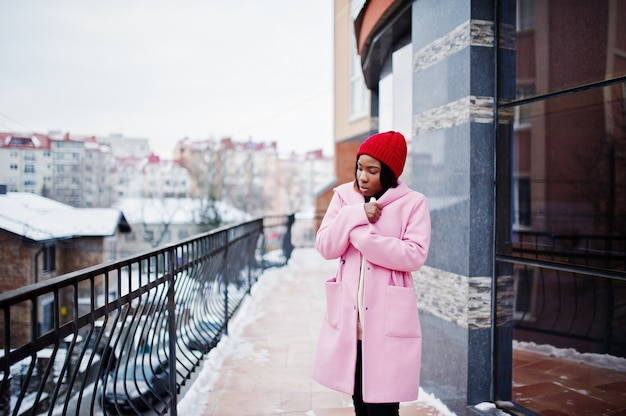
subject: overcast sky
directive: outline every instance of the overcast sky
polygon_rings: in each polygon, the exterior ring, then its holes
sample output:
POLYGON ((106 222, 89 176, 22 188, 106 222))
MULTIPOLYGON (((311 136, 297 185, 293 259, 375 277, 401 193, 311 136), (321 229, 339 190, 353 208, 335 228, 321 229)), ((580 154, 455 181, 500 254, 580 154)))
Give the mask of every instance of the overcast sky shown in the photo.
POLYGON ((332 126, 332 0, 53 0, 0 0, 0 131, 35 132, 45 133, 54 130, 81 135, 106 135, 118 133, 128 137, 147 137, 156 153, 168 159, 176 141, 182 138, 201 139, 231 137, 237 141, 278 142, 279 152, 315 150, 322 147, 329 154, 333 149, 332 126))

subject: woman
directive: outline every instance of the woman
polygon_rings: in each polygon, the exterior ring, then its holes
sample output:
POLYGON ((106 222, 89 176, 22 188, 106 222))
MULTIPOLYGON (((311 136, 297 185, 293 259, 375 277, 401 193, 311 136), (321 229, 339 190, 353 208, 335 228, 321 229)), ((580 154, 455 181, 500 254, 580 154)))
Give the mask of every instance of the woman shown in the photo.
POLYGON ((353 396, 356 415, 398 415, 399 402, 417 400, 421 354, 421 332, 411 271, 419 270, 426 260, 430 241, 430 216, 426 198, 420 193, 413 191, 399 179, 405 165, 407 148, 404 136, 398 132, 390 131, 370 136, 360 147, 357 153, 355 181, 337 187, 316 237, 316 248, 325 259, 340 259, 339 268, 335 277, 326 282, 326 311, 318 342, 313 371, 313 379, 326 386, 353 396))

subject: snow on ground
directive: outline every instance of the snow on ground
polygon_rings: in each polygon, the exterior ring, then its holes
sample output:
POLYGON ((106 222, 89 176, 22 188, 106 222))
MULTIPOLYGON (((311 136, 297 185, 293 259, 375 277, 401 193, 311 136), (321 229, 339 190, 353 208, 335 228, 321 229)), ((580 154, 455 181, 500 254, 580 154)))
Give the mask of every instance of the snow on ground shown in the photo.
MULTIPOLYGON (((229 321, 228 334, 223 336, 216 347, 211 350, 201 367, 198 375, 189 389, 180 401, 177 408, 178 413, 189 416, 202 415, 207 403, 206 398, 210 395, 215 383, 220 376, 220 370, 225 357, 232 355, 249 357, 254 346, 240 340, 240 336, 244 328, 259 319, 262 306, 255 302, 256 299, 270 293, 276 284, 278 280, 270 277, 278 269, 268 269, 260 277, 256 284, 252 287, 250 296, 246 297, 234 317, 229 321)), ((259 356, 258 360, 265 360, 265 357, 259 356)))
POLYGON ((606 354, 588 353, 581 353, 572 348, 558 348, 552 345, 538 344, 531 342, 513 341, 514 348, 535 352, 548 356, 560 358, 592 366, 603 368, 614 369, 620 371, 626 371, 626 359, 606 354))

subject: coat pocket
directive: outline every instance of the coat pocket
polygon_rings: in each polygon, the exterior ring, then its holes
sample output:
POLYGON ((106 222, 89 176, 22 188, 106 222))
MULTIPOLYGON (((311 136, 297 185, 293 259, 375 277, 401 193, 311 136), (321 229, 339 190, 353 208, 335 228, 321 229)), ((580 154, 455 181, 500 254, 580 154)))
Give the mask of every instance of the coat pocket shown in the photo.
POLYGON ((341 321, 342 299, 342 281, 337 281, 335 277, 325 282, 326 298, 326 319, 330 326, 335 329, 338 329, 341 321))
POLYGON ((419 316, 416 303, 415 289, 410 287, 387 286, 386 291, 385 330, 385 335, 390 337, 413 338, 421 337, 421 330, 419 316))

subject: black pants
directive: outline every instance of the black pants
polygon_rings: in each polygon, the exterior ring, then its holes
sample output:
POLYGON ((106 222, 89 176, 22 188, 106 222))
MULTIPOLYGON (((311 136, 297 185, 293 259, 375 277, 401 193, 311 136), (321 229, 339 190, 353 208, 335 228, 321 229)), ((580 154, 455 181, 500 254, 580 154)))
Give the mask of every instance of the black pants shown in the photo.
POLYGON ((355 387, 353 396, 352 396, 354 404, 356 416, 399 416, 399 403, 367 403, 363 402, 362 393, 362 357, 361 342, 359 339, 357 347, 357 356, 355 378, 355 387))

